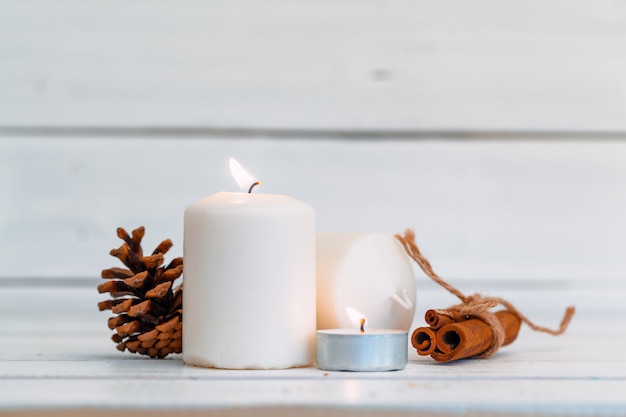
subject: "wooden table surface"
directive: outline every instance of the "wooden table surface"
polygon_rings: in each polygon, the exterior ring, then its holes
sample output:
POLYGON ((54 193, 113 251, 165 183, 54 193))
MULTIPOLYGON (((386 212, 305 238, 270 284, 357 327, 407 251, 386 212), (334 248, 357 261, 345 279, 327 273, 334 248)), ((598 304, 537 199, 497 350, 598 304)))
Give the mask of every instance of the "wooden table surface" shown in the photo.
MULTIPOLYGON (((403 371, 374 373, 327 372, 315 368, 263 371, 229 371, 185 366, 179 354, 163 360, 154 360, 116 350, 106 326, 107 312, 97 312, 96 303, 104 297, 95 292, 95 279, 58 281, 4 279, 0 286, 0 415, 82 415, 107 416, 130 410, 137 415, 159 415, 175 411, 177 415, 367 415, 626 415, 626 364, 622 346, 626 345, 626 317, 622 303, 626 290, 618 284, 570 282, 565 291, 536 284, 525 292, 514 288, 495 288, 500 296, 508 297, 540 324, 556 326, 567 303, 576 304, 578 311, 568 332, 559 338, 537 333, 523 326, 518 340, 487 360, 465 360, 450 364, 439 364, 410 350, 408 366, 403 371)), ((430 305, 446 306, 453 300, 439 288, 422 283, 418 296, 418 316, 430 305)))

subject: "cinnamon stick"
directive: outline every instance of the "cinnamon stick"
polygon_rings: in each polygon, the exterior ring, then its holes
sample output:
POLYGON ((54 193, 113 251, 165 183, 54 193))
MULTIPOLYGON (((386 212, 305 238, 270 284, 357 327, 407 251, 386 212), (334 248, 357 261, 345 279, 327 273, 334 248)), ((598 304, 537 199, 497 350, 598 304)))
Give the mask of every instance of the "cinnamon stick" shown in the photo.
POLYGON ((422 327, 415 329, 412 335, 411 340, 413 346, 416 350, 418 354, 422 356, 426 356, 430 355, 435 351, 436 347, 436 330, 432 329, 428 327, 422 327))
MULTIPOLYGON (((494 335, 493 331, 489 325, 483 321, 478 319, 468 319, 470 320, 461 321, 446 325, 439 329, 436 334, 435 345, 435 349, 430 356, 437 361, 442 362, 446 362, 480 355, 488 350, 492 344, 494 335)), ((521 321, 519 317, 506 309, 495 313, 496 317, 504 329, 504 340, 502 345, 507 345, 511 343, 516 339, 521 325, 521 321)))
POLYGON ((440 310, 431 310, 426 311, 425 316, 425 322, 429 325, 431 329, 438 329, 446 325, 454 322, 454 319, 440 310))

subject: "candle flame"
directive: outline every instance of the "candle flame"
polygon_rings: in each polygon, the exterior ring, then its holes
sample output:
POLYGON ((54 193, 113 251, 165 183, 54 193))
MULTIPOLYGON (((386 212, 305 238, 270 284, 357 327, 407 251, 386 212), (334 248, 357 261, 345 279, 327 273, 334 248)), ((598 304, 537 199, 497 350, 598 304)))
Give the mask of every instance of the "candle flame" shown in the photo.
POLYGON ((251 193, 255 186, 259 185, 260 181, 248 173, 241 165, 238 161, 233 158, 230 158, 229 163, 231 174, 242 190, 251 193))
POLYGON ((346 307, 346 312, 348 315, 350 319, 355 325, 360 326, 360 333, 362 334, 365 332, 365 328, 366 318, 360 313, 354 309, 350 307, 346 307))

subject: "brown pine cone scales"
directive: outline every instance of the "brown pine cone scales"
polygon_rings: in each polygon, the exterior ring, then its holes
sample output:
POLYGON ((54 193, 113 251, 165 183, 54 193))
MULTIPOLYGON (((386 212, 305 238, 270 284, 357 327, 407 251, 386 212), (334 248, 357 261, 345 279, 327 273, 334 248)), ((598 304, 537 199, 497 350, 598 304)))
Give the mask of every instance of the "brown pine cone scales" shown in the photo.
POLYGON ((143 226, 133 230, 131 237, 123 228, 117 228, 117 235, 125 242, 121 247, 111 250, 110 254, 120 259, 128 269, 115 267, 103 270, 101 275, 106 281, 98 286, 99 293, 110 293, 113 298, 98 303, 99 310, 110 310, 117 315, 108 319, 108 326, 117 332, 111 337, 121 352, 127 349, 131 352, 147 355, 153 358, 163 358, 169 354, 182 352, 182 318, 183 310, 182 303, 183 289, 182 284, 174 288, 174 281, 180 277, 183 271, 183 257, 174 258, 167 266, 162 266, 165 254, 173 245, 169 239, 162 241, 149 257, 144 255, 140 244, 146 230, 143 226))

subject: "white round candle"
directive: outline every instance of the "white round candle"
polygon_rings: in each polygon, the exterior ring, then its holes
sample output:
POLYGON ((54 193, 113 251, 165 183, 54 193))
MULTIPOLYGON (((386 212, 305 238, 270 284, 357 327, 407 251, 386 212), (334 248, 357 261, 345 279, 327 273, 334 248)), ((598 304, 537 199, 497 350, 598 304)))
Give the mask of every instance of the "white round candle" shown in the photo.
POLYGON ((190 205, 185 211, 184 224, 184 290, 183 359, 185 363, 200 366, 235 369, 275 369, 310 365, 314 358, 316 321, 315 228, 315 212, 310 206, 286 196, 280 195, 220 192, 190 205))
POLYGON ((346 307, 350 306, 363 313, 368 319, 370 326, 375 328, 409 330, 414 317, 416 297, 415 277, 410 259, 398 241, 391 236, 371 233, 317 233, 317 329, 352 328, 353 324, 346 314, 346 307))

